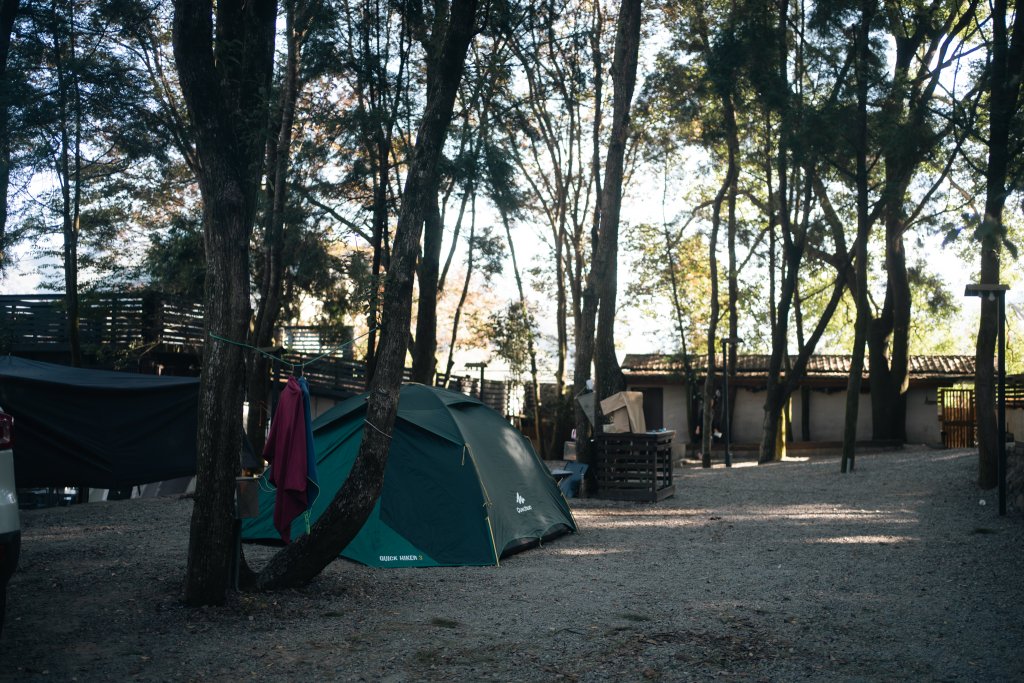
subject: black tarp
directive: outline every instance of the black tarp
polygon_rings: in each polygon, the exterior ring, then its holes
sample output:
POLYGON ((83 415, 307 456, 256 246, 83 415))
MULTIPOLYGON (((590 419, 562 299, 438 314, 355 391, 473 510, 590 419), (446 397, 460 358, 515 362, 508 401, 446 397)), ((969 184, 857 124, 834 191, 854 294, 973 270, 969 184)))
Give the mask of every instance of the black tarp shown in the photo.
POLYGON ((0 407, 15 418, 14 464, 17 487, 78 486, 117 488, 176 478, 195 474, 199 379, 73 368, 7 356, 0 358, 0 407))

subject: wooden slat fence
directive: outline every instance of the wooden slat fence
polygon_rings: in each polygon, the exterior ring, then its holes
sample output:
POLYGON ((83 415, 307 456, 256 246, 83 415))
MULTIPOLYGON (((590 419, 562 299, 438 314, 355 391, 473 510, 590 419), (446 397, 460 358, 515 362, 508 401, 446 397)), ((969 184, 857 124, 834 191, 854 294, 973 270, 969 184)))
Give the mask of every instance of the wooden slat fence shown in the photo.
MULTIPOLYGON (((181 352, 195 361, 187 365, 190 371, 198 371, 205 330, 202 304, 144 290, 136 292, 81 294, 79 339, 91 366, 109 365, 110 351, 129 356, 136 350, 149 353, 158 347, 163 362, 181 352)), ((334 334, 313 326, 290 326, 281 329, 285 348, 281 356, 286 364, 300 364, 314 361, 303 369, 311 388, 324 393, 340 396, 365 391, 367 373, 365 363, 353 359, 352 344, 342 345, 353 337, 351 330, 341 330, 334 334)), ((66 309, 63 294, 33 294, 29 295, 0 295, 0 353, 12 353, 49 358, 69 351, 66 309)), ((484 379, 482 397, 479 379, 466 377, 451 380, 449 388, 477 398, 503 415, 508 415, 510 392, 505 381, 484 379)), ((275 364, 277 378, 283 381, 291 371, 289 366, 275 364)), ((405 369, 405 380, 410 379, 410 369, 405 369)))
MULTIPOLYGON (((153 292, 144 291, 135 293, 88 293, 80 296, 79 335, 83 349, 94 351, 102 347, 118 350, 157 344, 196 352, 203 340, 203 314, 201 305, 153 292)), ((60 352, 69 350, 68 324, 64 296, 56 294, 35 295, 0 295, 0 349, 10 353, 60 352)))
POLYGON ((354 334, 352 328, 346 327, 339 331, 328 330, 315 326, 285 326, 281 329, 281 341, 284 348, 293 352, 315 356, 326 353, 332 358, 349 361, 354 360, 352 339, 354 334))
POLYGON ((976 415, 973 389, 951 388, 940 389, 941 423, 941 432, 944 446, 948 448, 968 448, 976 445, 976 415))
MULTIPOLYGON (((279 366, 277 370, 280 381, 286 381, 291 366, 308 363, 303 368, 302 372, 310 386, 310 389, 322 392, 341 394, 356 394, 365 391, 366 383, 366 365, 362 362, 304 352, 286 351, 281 355, 285 365, 279 366)), ((405 376, 408 378, 408 369, 405 376)))
POLYGON ((1020 384, 1008 384, 1006 387, 1006 405, 1007 409, 1024 409, 1024 385, 1020 384))

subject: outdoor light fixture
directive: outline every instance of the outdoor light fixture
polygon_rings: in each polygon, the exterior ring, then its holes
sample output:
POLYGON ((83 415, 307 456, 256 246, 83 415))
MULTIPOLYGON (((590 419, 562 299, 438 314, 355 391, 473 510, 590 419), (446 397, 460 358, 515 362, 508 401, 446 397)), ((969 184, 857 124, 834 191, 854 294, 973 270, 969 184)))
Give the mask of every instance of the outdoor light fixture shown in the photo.
POLYGON ((998 514, 1004 517, 1006 513, 1006 423, 1005 390, 1005 297, 1006 293, 1009 289, 1008 285, 1002 284, 968 284, 965 288, 964 296, 969 297, 985 297, 991 302, 998 300, 998 366, 997 370, 998 378, 998 439, 997 462, 998 497, 998 514))
POLYGON ((729 408, 728 373, 728 345, 735 346, 742 343, 742 339, 735 337, 728 337, 721 340, 723 352, 723 429, 725 453, 725 467, 732 467, 732 455, 730 449, 730 431, 729 408))
POLYGON ((474 362, 466 363, 465 368, 475 369, 478 368, 480 372, 479 381, 478 399, 482 402, 483 398, 484 372, 485 368, 488 366, 488 362, 482 361, 484 362, 474 362))

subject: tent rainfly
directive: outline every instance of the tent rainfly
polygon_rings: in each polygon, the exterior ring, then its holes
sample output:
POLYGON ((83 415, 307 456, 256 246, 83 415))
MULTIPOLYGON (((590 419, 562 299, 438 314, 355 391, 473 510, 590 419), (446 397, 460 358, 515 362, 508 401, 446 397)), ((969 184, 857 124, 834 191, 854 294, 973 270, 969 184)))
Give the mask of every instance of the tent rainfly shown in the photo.
MULTIPOLYGON (((381 495, 365 525, 340 556, 374 567, 400 567, 496 565, 502 557, 563 534, 578 530, 566 500, 528 440, 496 412, 472 397, 415 383, 402 386, 381 495)), ((319 517, 347 478, 359 449, 365 422, 366 402, 365 393, 341 403, 318 418, 313 425, 320 493, 312 508, 310 523, 319 517)), ((277 542, 281 539, 273 525, 273 491, 260 490, 260 516, 243 521, 243 540, 277 542)), ((301 515, 292 526, 293 539, 308 530, 301 515)))
POLYGON ((0 358, 0 407, 15 418, 16 440, 14 451, 15 477, 19 487, 56 486, 86 486, 100 488, 118 488, 194 475, 196 471, 196 441, 199 379, 183 377, 167 377, 69 367, 8 356, 0 358))

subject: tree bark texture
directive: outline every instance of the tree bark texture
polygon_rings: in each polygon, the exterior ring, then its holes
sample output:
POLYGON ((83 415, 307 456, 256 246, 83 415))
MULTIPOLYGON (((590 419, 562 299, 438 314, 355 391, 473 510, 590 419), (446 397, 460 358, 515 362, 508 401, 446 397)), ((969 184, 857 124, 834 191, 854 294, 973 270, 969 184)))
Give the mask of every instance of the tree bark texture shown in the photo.
MULTIPOLYGON (((382 56, 371 49, 372 30, 385 31, 386 20, 381 13, 381 4, 366 2, 363 6, 372 20, 363 20, 361 39, 367 60, 372 53, 377 61, 371 77, 359 86, 367 90, 372 110, 366 118, 375 122, 366 132, 368 138, 372 138, 373 144, 368 146, 368 156, 375 162, 373 213, 371 277, 373 283, 366 315, 368 331, 365 360, 367 369, 366 384, 370 385, 376 366, 381 306, 379 281, 382 273, 390 268, 390 257, 388 253, 388 225, 392 201, 389 191, 392 174, 392 152, 394 129, 399 116, 398 109, 401 98, 394 95, 389 109, 388 97, 391 87, 388 72, 382 56)), ((407 70, 408 44, 399 49, 397 82, 399 89, 407 70)))
POLYGON ((7 262, 6 230, 8 215, 7 203, 10 177, 11 149, 11 139, 9 105, 10 90, 6 66, 14 23, 19 9, 20 0, 4 0, 0 6, 0 276, 4 272, 7 262))
MULTIPOLYGON (((285 207, 287 200, 287 184, 292 152, 293 131, 297 102, 302 85, 300 77, 302 49, 313 14, 310 4, 292 0, 285 6, 287 54, 275 119, 276 136, 267 145, 267 178, 265 194, 266 212, 263 253, 263 276, 260 283, 260 296, 252 333, 252 345, 264 349, 270 347, 279 320, 284 290, 285 207)), ((261 353, 253 352, 249 366, 247 395, 249 406, 246 431, 255 453, 262 453, 267 425, 269 421, 271 381, 269 359, 261 353)))
MULTIPOLYGON (((435 174, 433 187, 427 189, 428 203, 423 218, 423 250, 417 270, 419 289, 419 300, 417 304, 416 329, 412 354, 412 381, 433 385, 437 367, 437 305, 443 280, 440 276, 440 259, 444 236, 444 222, 439 201, 440 176, 435 174)), ((436 23, 429 39, 423 42, 428 54, 427 79, 428 83, 428 99, 435 82, 438 65, 435 60, 442 46, 438 41, 444 36, 440 32, 444 27, 436 23)), ((453 239, 453 250, 458 239, 453 239)), ((463 200, 462 209, 466 206, 463 200)))
MULTIPOLYGON (((980 284, 999 284, 1001 253, 1007 230, 1003 222, 1003 211, 1008 192, 1006 184, 1010 160, 1009 153, 1012 120, 1020 108, 1021 81, 1024 76, 1024 13, 1018 7, 1014 15, 1012 30, 1007 30, 1007 0, 996 0, 992 6, 992 35, 990 77, 989 139, 986 184, 985 214, 977 231, 981 243, 980 266, 980 284)), ((998 300, 981 299, 981 315, 976 343, 976 364, 975 393, 979 454, 978 485, 985 490, 997 486, 997 462, 999 434, 996 411, 998 390, 995 374, 996 341, 998 336, 998 300)))
POLYGON ((630 133, 630 110, 635 87, 641 30, 642 0, 623 0, 620 10, 611 73, 613 88, 613 109, 611 133, 607 153, 601 201, 599 239, 591 276, 596 278, 599 303, 595 343, 595 375, 598 398, 603 399, 625 388, 625 381, 616 357, 614 328, 616 311, 618 243, 619 226, 626 147, 630 133))
POLYGON ((350 474, 308 535, 301 537, 272 558, 256 579, 256 586, 263 589, 283 588, 305 584, 322 571, 356 535, 370 513, 380 493, 396 414, 410 332, 414 276, 424 217, 429 208, 431 191, 436 185, 438 166, 450 122, 468 48, 475 32, 477 0, 454 0, 439 56, 435 82, 427 89, 430 93, 419 128, 407 179, 383 299, 382 328, 375 372, 370 385, 365 425, 359 451, 350 474))
POLYGON ((64 274, 66 329, 70 350, 71 366, 81 366, 80 321, 80 308, 78 288, 78 255, 80 219, 82 143, 81 136, 82 104, 78 72, 75 68, 77 33, 73 6, 66 17, 59 13, 55 4, 52 9, 53 53, 57 84, 57 121, 60 150, 56 162, 61 193, 63 269, 64 274), (66 35, 67 41, 61 40, 66 35))
MULTIPOLYGON (((466 271, 460 296, 454 314, 448 356, 445 368, 443 382, 446 387, 451 379, 451 374, 455 364, 454 355, 456 349, 462 313, 467 300, 474 268, 474 263, 476 215, 476 199, 475 190, 471 190, 471 213, 470 228, 467 249, 466 271)), ((480 390, 482 393, 483 387, 481 382, 480 390)))
MULTIPOLYGON (((737 171, 728 192, 727 237, 728 265, 727 282, 728 340, 723 355, 724 367, 729 376, 725 382, 726 392, 724 409, 728 414, 723 413, 722 420, 723 431, 729 430, 730 434, 725 434, 726 444, 731 440, 731 432, 738 388, 735 381, 737 370, 738 346, 738 301, 739 297, 736 243, 737 231, 737 217, 736 212, 739 170, 737 161, 737 171)), ((738 142, 734 145, 738 148, 738 142)))
MULTIPOLYGON (((574 399, 585 391, 588 380, 592 379, 592 371, 595 349, 596 318, 598 305, 598 293, 580 284, 584 282, 582 246, 576 244, 578 250, 574 262, 575 272, 571 276, 574 317, 575 356, 573 362, 572 408, 575 419, 577 435, 577 459, 584 464, 592 464, 591 439, 592 430, 590 418, 599 419, 599 402, 595 400, 595 414, 588 418, 574 399)), ((596 196, 602 196, 601 156, 601 130, 603 123, 603 67, 604 55, 601 45, 604 24, 600 2, 594 2, 591 41, 592 73, 594 80, 594 112, 591 131, 591 174, 596 196)), ((594 212, 591 230, 591 247, 595 259, 600 229, 600 206, 594 212)))
POLYGON ((738 138, 732 97, 730 91, 719 93, 725 118, 727 145, 727 158, 726 175, 713 203, 712 230, 709 242, 709 257, 711 286, 710 315, 707 343, 707 367, 703 390, 703 416, 701 426, 701 439, 702 467, 711 467, 711 449, 713 441, 713 419, 716 403, 716 340, 720 317, 719 292, 719 272, 717 255, 718 237, 720 233, 722 220, 722 208, 733 191, 739 172, 738 155, 738 138))
POLYGON ((945 62, 945 46, 937 48, 939 37, 957 35, 971 18, 974 0, 955 11, 936 5, 914 15, 912 22, 892 21, 889 26, 895 45, 892 80, 881 106, 881 120, 891 128, 881 139, 884 164, 884 179, 879 203, 885 229, 886 294, 881 314, 871 321, 867 338, 872 408, 872 438, 906 440, 906 393, 909 377, 909 342, 912 302, 903 236, 907 228, 907 191, 915 175, 942 134, 927 124, 936 86, 945 62))
POLYGON ((440 260, 443 238, 443 228, 436 187, 424 219, 423 254, 417 270, 419 289, 419 299, 417 307, 415 343, 413 347, 412 362, 412 381, 429 385, 433 383, 436 370, 437 332, 437 304, 440 260))
POLYGON ((868 242, 871 224, 869 213, 869 185, 867 159, 868 147, 868 80, 867 71, 870 54, 869 34, 874 8, 872 0, 863 0, 861 21, 857 30, 856 44, 855 73, 857 101, 855 151, 856 161, 856 196, 858 230, 856 250, 856 286, 854 292, 856 307, 855 338, 847 387, 841 468, 842 472, 852 471, 855 464, 855 448, 865 348, 871 315, 868 298, 868 242))
POLYGON ((232 583, 235 477, 239 472, 240 422, 243 397, 244 361, 242 347, 213 337, 242 342, 247 336, 249 318, 249 244, 254 220, 267 136, 267 98, 272 70, 276 4, 273 0, 220 0, 216 7, 216 28, 212 0, 176 0, 173 33, 174 52, 182 90, 193 121, 200 172, 198 177, 203 203, 204 240, 208 266, 205 298, 206 330, 200 391, 196 498, 191 522, 185 598, 189 605, 222 604, 232 583))
MULTIPOLYGON (((796 282, 803 253, 803 239, 793 240, 789 195, 790 179, 789 155, 791 150, 790 134, 791 112, 784 99, 779 118, 779 139, 776 166, 778 181, 776 198, 777 221, 783 240, 783 277, 775 306, 776 311, 771 333, 772 344, 768 370, 761 443, 759 449, 759 464, 780 460, 783 454, 779 447, 778 432, 782 414, 788 398, 781 385, 783 365, 788 359, 788 321, 791 304, 796 288, 796 282)), ((789 89, 788 55, 787 38, 789 11, 789 0, 783 0, 779 6, 778 28, 775 49, 778 65, 776 89, 780 93, 787 93, 789 89)))

